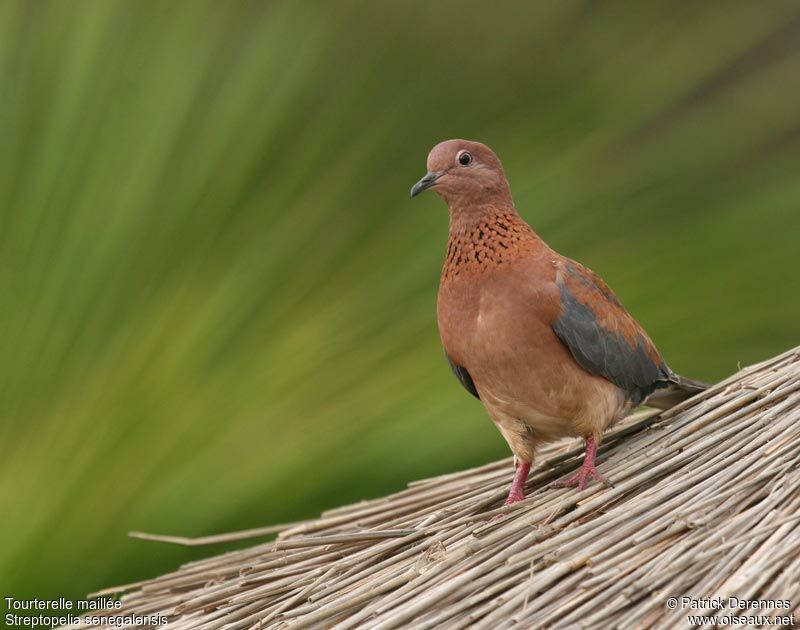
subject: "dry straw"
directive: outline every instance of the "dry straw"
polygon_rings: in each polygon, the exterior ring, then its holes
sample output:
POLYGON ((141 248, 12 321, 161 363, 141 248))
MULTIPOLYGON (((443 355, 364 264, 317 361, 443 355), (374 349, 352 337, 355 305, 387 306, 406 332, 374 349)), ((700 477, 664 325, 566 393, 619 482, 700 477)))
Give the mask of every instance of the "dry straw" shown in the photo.
POLYGON ((102 594, 124 593, 122 614, 166 614, 172 629, 251 628, 502 628, 517 624, 521 627, 686 627, 688 610, 667 607, 669 596, 700 598, 735 596, 752 600, 790 600, 792 610, 726 610, 738 614, 789 615, 800 602, 800 348, 742 371, 699 396, 659 416, 640 412, 608 433, 599 454, 600 470, 614 482, 613 488, 595 484, 583 491, 553 488, 551 481, 575 471, 583 450, 576 440, 544 449, 527 484, 528 500, 509 508, 501 507, 513 469, 510 460, 414 483, 398 494, 331 510, 315 520, 202 539, 133 535, 182 544, 222 542, 278 532, 278 540, 192 563, 150 581, 107 590, 102 594))

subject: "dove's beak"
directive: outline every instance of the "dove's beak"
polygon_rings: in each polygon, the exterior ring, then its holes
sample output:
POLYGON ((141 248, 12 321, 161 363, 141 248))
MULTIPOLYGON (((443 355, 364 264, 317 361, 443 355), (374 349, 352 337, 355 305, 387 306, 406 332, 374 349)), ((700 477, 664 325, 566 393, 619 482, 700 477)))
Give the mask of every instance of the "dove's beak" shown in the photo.
POLYGON ((418 181, 412 188, 410 192, 410 198, 414 197, 435 185, 436 181, 440 178, 443 173, 439 172, 428 172, 425 176, 418 181))

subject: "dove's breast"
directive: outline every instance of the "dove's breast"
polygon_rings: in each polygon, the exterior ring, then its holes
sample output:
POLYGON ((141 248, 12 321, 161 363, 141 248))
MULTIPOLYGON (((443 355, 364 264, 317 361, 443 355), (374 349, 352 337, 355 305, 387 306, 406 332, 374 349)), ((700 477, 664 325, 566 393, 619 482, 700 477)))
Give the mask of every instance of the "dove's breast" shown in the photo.
POLYGON ((441 281, 437 305, 438 324, 444 349, 451 361, 468 372, 486 409, 518 456, 525 456, 535 443, 570 435, 598 434, 621 413, 625 400, 617 387, 605 379, 591 375, 579 366, 551 327, 559 315, 555 260, 557 255, 532 233, 529 241, 523 241, 522 247, 512 243, 497 256, 486 254, 497 249, 477 246, 465 249, 461 243, 451 241, 441 281))

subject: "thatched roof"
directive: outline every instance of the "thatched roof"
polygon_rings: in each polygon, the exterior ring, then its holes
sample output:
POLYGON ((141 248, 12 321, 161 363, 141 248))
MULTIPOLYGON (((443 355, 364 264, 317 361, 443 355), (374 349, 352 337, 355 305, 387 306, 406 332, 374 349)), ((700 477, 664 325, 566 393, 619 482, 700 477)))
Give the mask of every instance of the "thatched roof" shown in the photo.
POLYGON ((599 454, 600 469, 616 486, 592 485, 584 491, 552 488, 551 481, 576 469, 583 449, 576 440, 547 449, 536 463, 527 486, 530 499, 509 508, 501 507, 512 473, 511 459, 415 483, 397 494, 332 510, 313 521, 278 527, 278 540, 188 564, 154 580, 106 592, 125 592, 121 614, 166 615, 172 628, 398 628, 544 626, 687 627, 687 615, 704 611, 667 607, 667 598, 733 596, 746 600, 788 600, 792 609, 751 608, 732 611, 737 615, 790 615, 800 599, 800 348, 742 371, 699 396, 659 416, 637 414, 608 433, 599 454))

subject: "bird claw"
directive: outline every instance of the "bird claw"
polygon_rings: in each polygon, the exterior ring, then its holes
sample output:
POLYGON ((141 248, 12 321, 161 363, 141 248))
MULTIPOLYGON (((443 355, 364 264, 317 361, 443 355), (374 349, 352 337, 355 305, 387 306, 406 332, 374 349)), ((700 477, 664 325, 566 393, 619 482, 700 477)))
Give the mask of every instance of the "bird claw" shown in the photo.
MULTIPOLYGON (((523 494, 514 493, 512 492, 504 502, 502 506, 508 506, 513 505, 522 501, 526 498, 523 494)), ((506 515, 505 513, 501 513, 493 516, 488 522, 493 523, 502 520, 506 515)))
POLYGON ((598 472, 594 466, 582 466, 575 474, 565 479, 555 481, 553 485, 560 488, 567 487, 576 487, 580 490, 584 490, 588 483, 589 479, 594 479, 606 485, 611 485, 608 479, 603 475, 598 472))
POLYGON ((526 497, 522 494, 510 494, 504 503, 504 506, 512 505, 524 500, 526 497))

